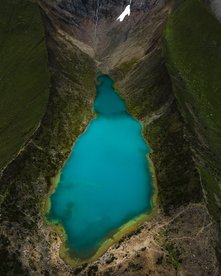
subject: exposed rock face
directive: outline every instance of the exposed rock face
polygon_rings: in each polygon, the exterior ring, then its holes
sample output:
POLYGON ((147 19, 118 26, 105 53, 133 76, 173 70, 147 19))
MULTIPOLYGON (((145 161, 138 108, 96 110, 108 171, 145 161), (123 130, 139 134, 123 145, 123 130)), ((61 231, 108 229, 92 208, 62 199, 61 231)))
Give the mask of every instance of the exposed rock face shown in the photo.
POLYGON ((221 2, 218 0, 210 0, 213 13, 217 16, 218 20, 221 21, 221 2))
MULTIPOLYGON (((49 1, 41 0, 40 4, 50 20, 57 28, 61 32, 65 32, 66 37, 68 35, 74 40, 77 46, 84 45, 83 50, 90 49, 87 53, 94 56, 100 63, 102 60, 102 70, 104 66, 104 60, 109 59, 109 63, 118 62, 123 62, 123 60, 114 60, 117 50, 122 57, 124 52, 122 51, 125 46, 128 46, 135 49, 131 53, 136 59, 136 56, 141 57, 144 52, 140 53, 143 49, 141 44, 145 43, 145 37, 141 37, 141 31, 139 35, 138 45, 132 45, 135 43, 131 43, 131 38, 132 36, 135 42, 135 31, 140 30, 139 25, 145 26, 141 22, 148 14, 152 9, 162 7, 165 1, 166 0, 151 0, 133 1, 131 7, 133 10, 133 14, 122 23, 116 22, 117 17, 121 14, 126 4, 128 4, 127 1, 109 1, 105 0, 91 1, 49 1), (122 48, 121 44, 125 42, 126 43, 122 48)), ((131 55, 127 58, 131 59, 131 55)), ((110 64, 109 66, 114 66, 110 64)))
POLYGON ((0 268, 1 274, 24 275, 198 275, 219 275, 219 266, 216 250, 218 235, 216 225, 211 218, 203 201, 200 175, 191 149, 194 144, 181 108, 177 103, 178 93, 174 90, 166 65, 162 39, 167 19, 173 9, 170 1, 156 0, 132 1, 132 14, 121 23, 115 21, 129 1, 97 0, 99 1, 40 0, 39 4, 41 8, 46 32, 50 71, 52 76, 50 98, 46 113, 38 131, 18 158, 8 167, 0 181, 2 199, 1 234, 0 254, 7 259, 0 268), (42 212, 50 186, 50 179, 60 170, 69 154, 73 143, 86 126, 93 115, 91 111, 95 94, 95 76, 96 68, 110 74, 117 82, 117 86, 128 106, 129 110, 143 125, 143 134, 153 150, 151 156, 156 169, 159 193, 159 213, 152 221, 144 223, 138 230, 111 247, 103 256, 93 263, 74 268, 64 262, 59 256, 61 241, 59 235, 46 224, 42 212))

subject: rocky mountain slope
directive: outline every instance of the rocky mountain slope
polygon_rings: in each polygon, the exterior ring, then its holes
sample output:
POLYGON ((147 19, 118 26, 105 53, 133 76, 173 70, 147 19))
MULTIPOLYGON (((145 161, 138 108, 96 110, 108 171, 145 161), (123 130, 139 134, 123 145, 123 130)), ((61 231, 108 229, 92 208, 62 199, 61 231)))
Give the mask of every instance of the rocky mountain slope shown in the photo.
MULTIPOLYGON (((0 181, 1 201, 1 234, 0 257, 5 259, 0 269, 1 275, 206 275, 219 275, 218 226, 220 222, 220 157, 219 159, 221 121, 219 108, 220 90, 219 70, 221 26, 204 3, 199 0, 182 0, 178 1, 148 0, 132 1, 132 14, 121 23, 115 21, 128 1, 102 0, 95 1, 47 0, 40 0, 39 5, 42 17, 38 14, 35 28, 44 25, 46 35, 42 45, 48 49, 48 61, 51 78, 51 88, 47 109, 39 128, 16 159, 5 169, 0 181), (91 111, 95 94, 95 74, 97 69, 112 76, 120 93, 126 102, 130 113, 142 123, 144 136, 153 150, 151 156, 156 172, 158 192, 158 204, 155 218, 143 224, 134 232, 125 237, 94 262, 74 268, 59 257, 61 238, 58 233, 46 224, 44 217, 45 204, 51 185, 51 180, 62 167, 71 150, 72 144, 83 131, 93 115, 91 111)), ((36 3, 31 3, 27 0, 13 0, 10 5, 2 4, 10 10, 16 9, 19 17, 27 17, 17 7, 30 6, 37 14, 38 8, 36 3)), ((48 87, 48 80, 42 79, 39 84, 48 87)), ((36 88, 35 79, 31 76, 31 84, 36 88)), ((45 64, 47 56, 40 55, 45 64)), ((20 31, 27 36, 25 27, 20 31)), ((24 78, 30 79, 27 71, 24 78)), ((43 108, 44 104, 39 104, 39 108, 43 108)), ((16 57, 10 57, 16 61, 16 57)))
POLYGON ((178 105, 187 128, 187 135, 191 145, 191 152, 198 170, 206 202, 210 212, 220 226, 221 218, 221 160, 220 156, 221 150, 221 111, 219 103, 221 99, 221 80, 220 82, 221 69, 220 65, 221 25, 201 1, 185 1, 185 4, 180 5, 170 18, 167 25, 165 33, 167 60, 167 65, 173 85, 173 90, 178 101, 178 105), (180 18, 185 18, 185 20, 180 20, 180 18))

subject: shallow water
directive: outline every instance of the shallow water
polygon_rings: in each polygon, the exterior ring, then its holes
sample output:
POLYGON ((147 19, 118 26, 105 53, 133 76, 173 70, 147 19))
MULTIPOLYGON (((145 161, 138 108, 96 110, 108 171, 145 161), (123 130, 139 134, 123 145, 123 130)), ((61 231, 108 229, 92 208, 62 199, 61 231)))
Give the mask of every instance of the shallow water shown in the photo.
POLYGON ((150 170, 148 169, 147 155, 150 151, 143 138, 141 132, 141 125, 128 114, 124 102, 114 90, 112 86, 114 82, 107 76, 103 75, 97 78, 100 84, 97 87, 97 94, 94 105, 94 109, 98 115, 89 125, 85 133, 80 136, 74 146, 72 152, 61 173, 61 177, 57 187, 51 197, 51 207, 47 218, 52 221, 58 221, 63 225, 68 237, 67 245, 72 255, 84 259, 93 255, 99 247, 103 241, 115 232, 121 226, 137 216, 151 210, 152 187, 150 170))

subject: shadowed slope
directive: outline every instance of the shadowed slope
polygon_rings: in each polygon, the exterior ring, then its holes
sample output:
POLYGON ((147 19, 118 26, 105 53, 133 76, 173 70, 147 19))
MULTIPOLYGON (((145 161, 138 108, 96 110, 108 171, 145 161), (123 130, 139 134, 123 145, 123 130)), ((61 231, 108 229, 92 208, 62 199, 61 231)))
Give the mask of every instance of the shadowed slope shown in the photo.
POLYGON ((26 0, 19 0, 15 1, 1 0, 0 5, 0 74, 1 78, 0 85, 0 94, 1 98, 0 105, 0 170, 13 158, 14 158, 22 146, 30 137, 36 129, 45 111, 49 92, 49 75, 47 65, 47 53, 44 38, 44 31, 42 26, 40 13, 38 5, 26 0))

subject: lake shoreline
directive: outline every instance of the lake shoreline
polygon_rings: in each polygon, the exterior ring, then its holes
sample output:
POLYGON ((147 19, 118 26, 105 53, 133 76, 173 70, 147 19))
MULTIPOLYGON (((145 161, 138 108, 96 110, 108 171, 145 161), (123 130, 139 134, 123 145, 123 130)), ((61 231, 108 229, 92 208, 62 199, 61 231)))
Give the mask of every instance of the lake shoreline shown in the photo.
MULTIPOLYGON (((92 121, 98 117, 96 112, 95 115, 83 132, 79 136, 73 144, 72 148, 69 155, 60 171, 56 176, 51 179, 51 185, 47 197, 43 212, 45 217, 45 222, 57 232, 58 232, 62 242, 60 249, 60 254, 61 258, 65 260, 69 264, 73 266, 81 265, 85 263, 92 262, 96 260, 107 251, 107 249, 124 237, 133 232, 141 225, 145 222, 153 218, 158 212, 157 194, 158 194, 157 184, 157 180, 155 170, 153 163, 151 159, 151 152, 147 156, 147 165, 150 172, 152 188, 152 195, 150 201, 151 206, 150 210, 139 215, 131 219, 118 228, 117 229, 112 236, 107 236, 101 244, 95 253, 91 257, 84 259, 75 258, 70 256, 70 251, 67 245, 67 235, 63 225, 59 223, 54 220, 49 221, 46 217, 50 210, 51 206, 51 202, 50 197, 55 192, 60 180, 61 173, 73 150, 75 146, 77 141, 87 130, 92 121)), ((131 117, 139 123, 142 127, 141 134, 146 144, 149 145, 143 135, 143 128, 142 124, 131 115, 131 117)), ((113 87, 114 91, 119 95, 118 91, 113 87)), ((99 84, 97 81, 97 85, 99 84)))

